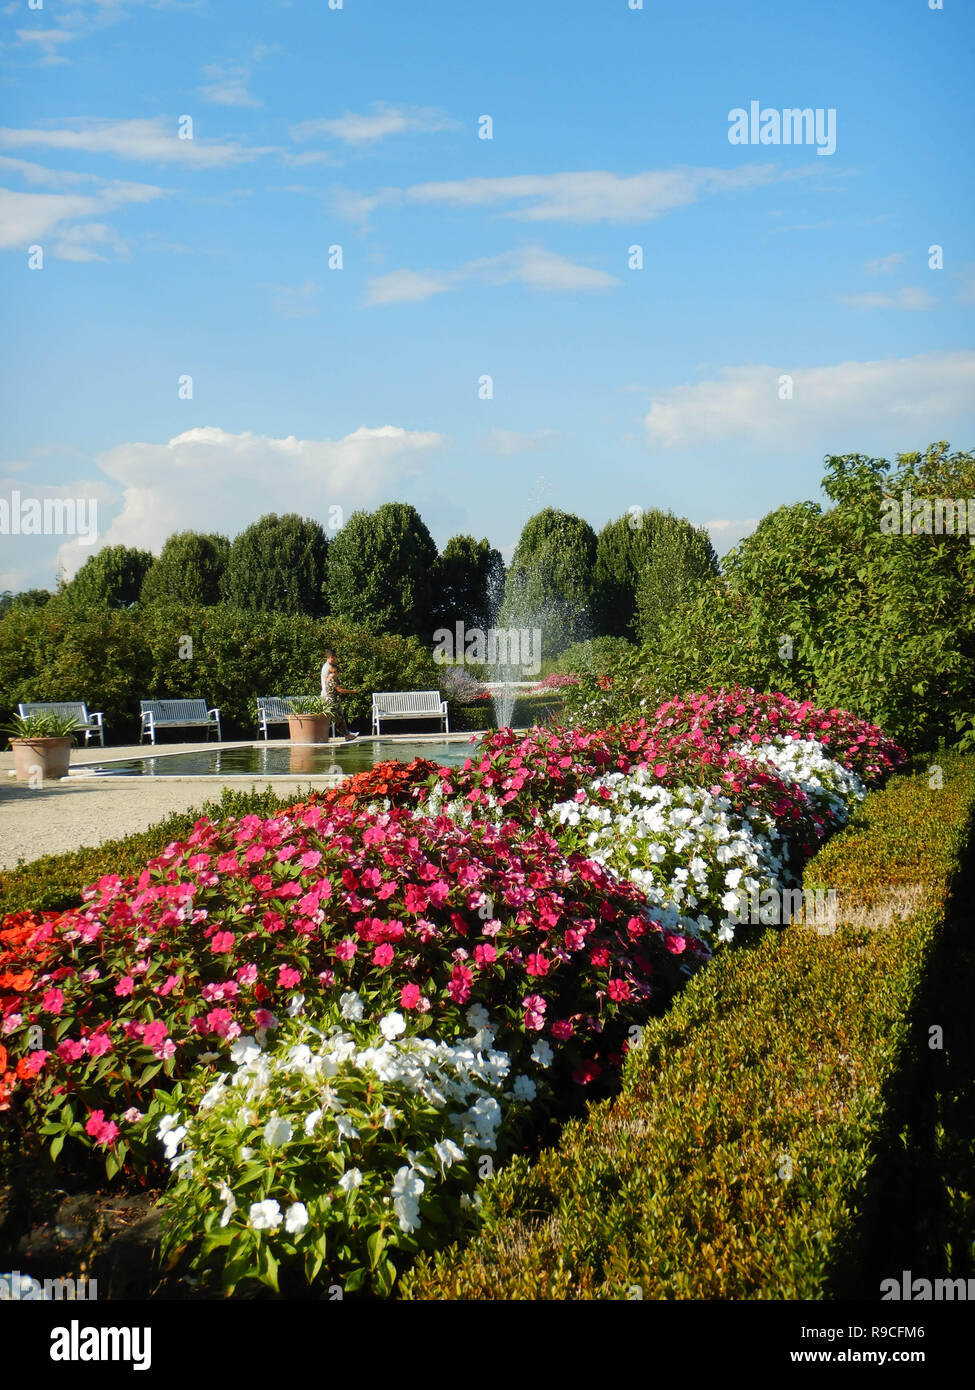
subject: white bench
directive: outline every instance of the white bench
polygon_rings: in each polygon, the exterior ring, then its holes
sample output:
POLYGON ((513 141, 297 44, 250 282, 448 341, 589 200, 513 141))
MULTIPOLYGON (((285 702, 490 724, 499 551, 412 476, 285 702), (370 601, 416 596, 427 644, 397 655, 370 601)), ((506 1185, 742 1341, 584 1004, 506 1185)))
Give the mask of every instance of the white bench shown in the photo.
POLYGON ((157 700, 144 700, 140 702, 141 720, 140 744, 148 734, 152 743, 156 742, 156 729, 166 727, 206 726, 208 741, 211 727, 216 729, 218 742, 222 739, 218 708, 209 709, 204 699, 157 700))
MULTIPOLYGON (((268 726, 273 723, 287 723, 291 713, 292 702, 303 697, 282 697, 271 696, 267 697, 257 697, 257 711, 259 727, 259 731, 267 741, 268 737, 268 726)), ((332 736, 334 737, 335 726, 333 721, 331 727, 332 736)))
POLYGON ((78 732, 84 731, 86 746, 91 737, 97 735, 102 747, 104 747, 104 727, 103 714, 99 712, 88 713, 85 701, 67 701, 63 702, 23 702, 18 705, 19 714, 24 717, 34 714, 50 713, 63 717, 75 718, 78 732))
POLYGON ((380 725, 382 720, 406 720, 432 718, 441 721, 443 732, 449 732, 447 708, 447 701, 441 698, 439 691, 421 691, 417 692, 375 692, 372 697, 372 735, 379 735, 381 731, 380 725))

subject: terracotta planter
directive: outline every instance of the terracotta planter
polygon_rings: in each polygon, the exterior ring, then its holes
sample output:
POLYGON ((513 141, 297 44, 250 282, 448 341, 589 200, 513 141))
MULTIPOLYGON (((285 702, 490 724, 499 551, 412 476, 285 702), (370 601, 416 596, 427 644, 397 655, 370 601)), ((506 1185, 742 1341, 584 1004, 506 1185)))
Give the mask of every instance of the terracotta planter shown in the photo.
POLYGON ((24 739, 12 738, 10 742, 14 757, 14 767, 17 780, 21 782, 29 782, 37 777, 38 768, 43 781, 62 779, 68 775, 72 737, 34 737, 24 739))
POLYGON ((289 716, 289 729, 290 739, 293 744, 318 744, 327 742, 330 736, 331 722, 329 715, 293 714, 289 716))

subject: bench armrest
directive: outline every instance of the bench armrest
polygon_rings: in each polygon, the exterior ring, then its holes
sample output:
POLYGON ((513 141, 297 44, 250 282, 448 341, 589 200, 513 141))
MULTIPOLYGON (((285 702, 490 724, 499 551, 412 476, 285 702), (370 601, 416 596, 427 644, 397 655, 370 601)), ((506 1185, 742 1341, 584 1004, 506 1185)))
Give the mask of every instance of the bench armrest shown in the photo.
POLYGON ((103 726, 104 720, 103 712, 89 712, 89 721, 95 723, 99 726, 103 726))

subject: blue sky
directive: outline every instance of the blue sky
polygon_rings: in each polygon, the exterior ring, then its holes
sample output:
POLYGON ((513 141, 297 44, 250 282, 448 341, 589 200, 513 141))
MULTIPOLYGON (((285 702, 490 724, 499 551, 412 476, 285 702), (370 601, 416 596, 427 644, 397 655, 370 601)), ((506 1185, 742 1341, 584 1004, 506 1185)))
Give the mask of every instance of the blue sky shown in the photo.
MULTIPOLYGON (((824 452, 887 454, 943 438, 970 448, 975 411, 972 10, 960 0, 869 0, 800 4, 603 0, 502 0, 483 6, 447 0, 343 0, 343 7, 273 0, 47 0, 0 2, 0 272, 4 353, 0 495, 95 497, 100 541, 158 548, 173 529, 238 530, 264 512, 296 510, 322 519, 395 498, 414 503, 441 545, 458 530, 487 536, 508 555, 526 518, 545 504, 581 513, 596 527, 634 505, 670 507, 711 528, 719 552, 778 504, 817 495, 824 452), (835 111, 836 152, 820 156, 815 144, 730 144, 729 112, 759 106, 835 111), (929 246, 943 247, 943 269, 929 268, 929 246), (779 399, 781 375, 792 376, 792 399, 779 399), (630 247, 642 247, 643 270, 630 269, 630 247), (482 376, 493 378, 493 399, 478 396, 482 376), (193 139, 177 138, 183 116, 191 116, 193 139)), ((59 556, 71 573, 91 550, 60 536, 0 536, 0 589, 51 584, 59 556)))

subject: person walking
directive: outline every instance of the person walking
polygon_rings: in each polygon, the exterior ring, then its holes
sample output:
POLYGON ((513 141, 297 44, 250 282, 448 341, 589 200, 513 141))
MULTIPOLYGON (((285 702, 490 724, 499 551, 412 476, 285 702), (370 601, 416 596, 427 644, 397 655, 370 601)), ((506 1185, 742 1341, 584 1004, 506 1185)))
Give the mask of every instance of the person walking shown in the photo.
POLYGON ((349 731, 339 696, 350 693, 357 693, 353 690, 341 687, 338 683, 338 670, 334 652, 328 650, 325 654, 325 660, 321 668, 321 693, 323 702, 335 725, 337 732, 347 741, 355 741, 360 735, 349 731))

